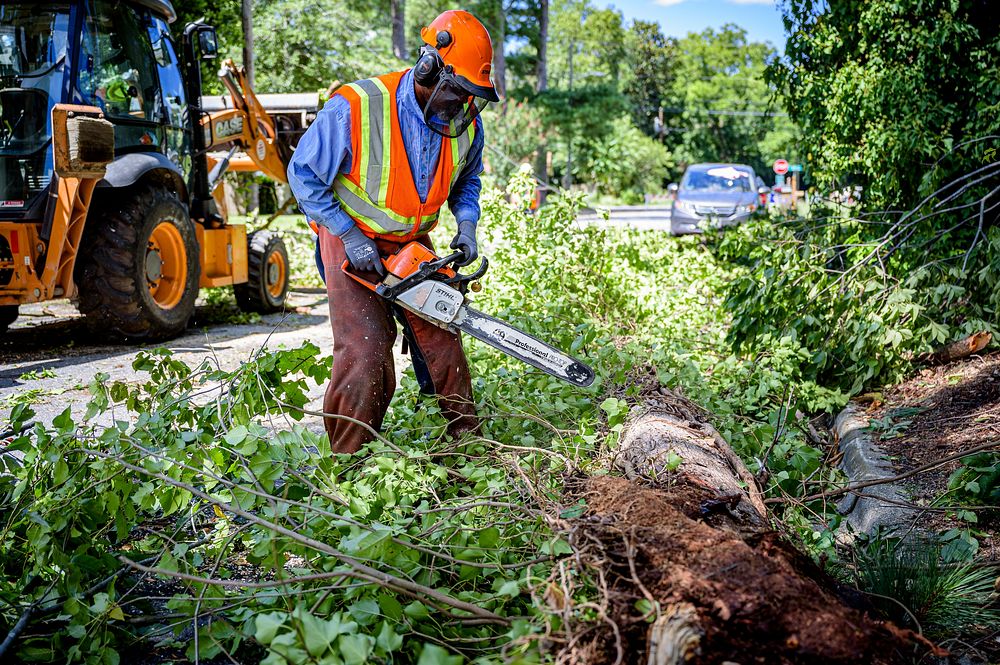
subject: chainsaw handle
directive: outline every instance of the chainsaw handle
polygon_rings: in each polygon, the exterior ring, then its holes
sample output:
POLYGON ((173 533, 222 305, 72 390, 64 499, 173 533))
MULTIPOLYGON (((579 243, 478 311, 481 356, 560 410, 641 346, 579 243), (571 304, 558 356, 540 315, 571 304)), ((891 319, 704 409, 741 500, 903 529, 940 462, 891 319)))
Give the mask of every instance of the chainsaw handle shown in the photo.
POLYGON ((465 253, 463 251, 459 250, 445 257, 440 258, 427 264, 430 267, 434 268, 435 270, 449 265, 465 257, 465 253))
MULTIPOLYGON (((372 282, 364 278, 351 270, 353 267, 350 263, 350 261, 345 259, 341 267, 341 271, 346 275, 370 290, 375 291, 380 284, 377 282, 372 282)), ((379 258, 383 264, 384 268, 388 271, 388 266, 384 259, 379 258)))

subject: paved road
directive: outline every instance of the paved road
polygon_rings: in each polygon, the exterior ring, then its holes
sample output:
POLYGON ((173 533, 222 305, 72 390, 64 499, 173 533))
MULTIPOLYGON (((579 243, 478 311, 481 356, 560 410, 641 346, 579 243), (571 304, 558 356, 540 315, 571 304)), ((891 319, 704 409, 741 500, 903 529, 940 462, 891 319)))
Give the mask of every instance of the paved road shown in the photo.
MULTIPOLYGON (((88 333, 76 309, 66 300, 22 307, 22 315, 0 343, 0 426, 9 412, 9 398, 27 391, 38 391, 34 406, 37 419, 48 422, 69 406, 75 415, 82 415, 90 398, 87 386, 97 372, 107 373, 112 379, 138 383, 146 379, 132 370, 132 363, 143 347, 110 344, 88 333)), ((271 349, 296 347, 309 340, 326 352, 333 348, 326 295, 293 293, 289 301, 292 309, 289 313, 262 316, 259 323, 235 325, 205 323, 210 310, 200 306, 187 333, 161 345, 174 351, 176 358, 194 366, 209 357, 224 370, 233 370, 263 346, 271 349)), ((321 407, 322 386, 310 390, 310 408, 321 407)), ((397 348, 397 377, 408 365, 408 358, 401 358, 397 348)), ((321 429, 319 418, 313 418, 310 427, 321 429)), ((109 425, 112 415, 105 414, 109 425)))
POLYGON ((655 206, 624 206, 608 208, 609 216, 607 221, 593 209, 584 209, 578 218, 579 222, 605 224, 612 226, 625 227, 648 230, 670 231, 670 205, 657 205, 655 206))

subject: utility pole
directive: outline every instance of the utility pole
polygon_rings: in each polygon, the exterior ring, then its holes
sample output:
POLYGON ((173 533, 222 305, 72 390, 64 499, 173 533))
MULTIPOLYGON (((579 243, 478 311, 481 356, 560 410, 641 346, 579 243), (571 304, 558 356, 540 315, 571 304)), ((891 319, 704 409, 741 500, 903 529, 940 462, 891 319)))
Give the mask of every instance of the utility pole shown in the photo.
POLYGON ((255 84, 254 73, 254 41, 252 23, 252 0, 241 0, 242 4, 241 9, 242 30, 244 38, 243 53, 243 64, 245 69, 248 82, 252 88, 255 84))
MULTIPOLYGON (((254 45, 252 21, 252 0, 241 0, 241 21, 244 40, 243 47, 243 64, 250 87, 255 89, 254 64, 254 45)), ((259 187, 255 182, 251 182, 248 191, 247 212, 259 209, 260 201, 260 194, 259 187)))

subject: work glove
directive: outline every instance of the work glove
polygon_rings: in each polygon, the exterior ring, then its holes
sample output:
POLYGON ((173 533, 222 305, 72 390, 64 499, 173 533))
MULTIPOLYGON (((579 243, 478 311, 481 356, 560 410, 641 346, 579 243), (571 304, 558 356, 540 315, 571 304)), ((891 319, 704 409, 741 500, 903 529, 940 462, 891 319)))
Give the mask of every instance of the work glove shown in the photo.
POLYGON ((376 271, 381 275, 385 275, 375 241, 365 235, 356 225, 352 225, 348 230, 339 236, 343 242, 347 259, 355 270, 362 271, 376 271))
POLYGON ((463 252, 465 256, 454 263, 457 268, 471 264, 478 256, 478 244, 476 238, 476 223, 468 220, 458 222, 458 233, 451 242, 450 247, 453 249, 459 249, 463 252))

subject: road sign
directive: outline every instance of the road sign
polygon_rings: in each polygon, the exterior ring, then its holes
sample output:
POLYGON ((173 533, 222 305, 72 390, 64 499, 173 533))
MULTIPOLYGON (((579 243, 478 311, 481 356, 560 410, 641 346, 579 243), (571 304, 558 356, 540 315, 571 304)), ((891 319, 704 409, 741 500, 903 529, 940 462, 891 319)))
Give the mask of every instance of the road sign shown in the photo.
POLYGON ((802 172, 804 167, 800 164, 792 164, 788 166, 788 171, 793 172, 802 172))
POLYGON ((787 173, 789 169, 789 164, 787 160, 782 159, 778 159, 774 161, 773 167, 774 173, 778 175, 783 175, 787 173))

